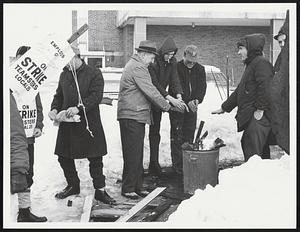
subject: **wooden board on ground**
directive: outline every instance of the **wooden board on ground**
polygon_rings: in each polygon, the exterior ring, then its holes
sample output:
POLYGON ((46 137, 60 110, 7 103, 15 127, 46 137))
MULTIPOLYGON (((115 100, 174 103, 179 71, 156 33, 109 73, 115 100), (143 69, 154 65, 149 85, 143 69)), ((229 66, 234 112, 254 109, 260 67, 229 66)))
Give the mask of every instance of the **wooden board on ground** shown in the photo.
POLYGON ((159 187, 154 190, 146 197, 142 200, 136 205, 130 209, 127 213, 119 218, 116 222, 125 222, 127 221, 137 213, 140 211, 156 197, 163 191, 167 188, 165 187, 159 187))
POLYGON ((82 213, 81 218, 80 222, 89 222, 90 217, 91 213, 92 206, 95 192, 95 191, 94 189, 91 195, 86 196, 83 209, 83 215, 82 213))

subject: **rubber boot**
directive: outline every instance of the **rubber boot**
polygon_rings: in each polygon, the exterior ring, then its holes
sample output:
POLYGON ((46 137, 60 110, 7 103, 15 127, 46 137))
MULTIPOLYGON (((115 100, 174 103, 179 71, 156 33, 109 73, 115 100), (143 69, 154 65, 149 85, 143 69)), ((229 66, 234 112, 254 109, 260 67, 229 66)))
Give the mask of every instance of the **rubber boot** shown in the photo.
POLYGON ((17 222, 46 222, 47 220, 47 218, 45 217, 39 217, 35 215, 30 212, 30 208, 29 207, 27 208, 20 208, 19 211, 17 219, 17 222))

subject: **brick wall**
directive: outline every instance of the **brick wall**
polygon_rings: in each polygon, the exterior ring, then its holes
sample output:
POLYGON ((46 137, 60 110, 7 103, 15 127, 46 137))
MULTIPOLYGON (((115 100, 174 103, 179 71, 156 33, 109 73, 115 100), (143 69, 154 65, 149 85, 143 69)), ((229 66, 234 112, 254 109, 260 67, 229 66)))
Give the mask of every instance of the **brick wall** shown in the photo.
MULTIPOLYGON (((103 51, 103 47, 106 51, 115 52, 123 52, 123 30, 116 27, 116 21, 117 11, 113 11, 89 10, 88 13, 89 35, 88 42, 88 47, 89 51, 103 51)), ((119 57, 115 56, 115 57, 108 56, 106 59, 106 66, 120 67, 124 67, 123 57, 119 57)))
POLYGON ((178 48, 176 56, 178 60, 182 59, 184 49, 186 45, 191 44, 198 46, 200 52, 199 60, 201 64, 212 65, 218 67, 225 75, 226 65, 226 56, 229 55, 229 74, 231 77, 232 68, 235 80, 235 86, 239 81, 244 68, 240 58, 237 54, 236 42, 241 37, 253 33, 263 33, 267 38, 264 49, 264 53, 268 59, 270 56, 270 43, 272 40, 269 27, 251 27, 217 26, 197 26, 193 28, 190 26, 167 26, 147 25, 147 39, 155 41, 159 47, 165 37, 169 36, 173 37, 178 48))
MULTIPOLYGON (((165 37, 169 36, 173 37, 179 49, 176 55, 177 60, 182 59, 184 47, 189 44, 197 45, 200 51, 199 61, 203 64, 217 66, 225 75, 226 69, 226 57, 228 54, 229 60, 228 70, 230 77, 233 74, 235 81, 235 86, 239 81, 244 68, 242 62, 237 54, 236 42, 239 38, 252 33, 262 33, 266 35, 267 39, 264 49, 264 53, 268 59, 270 56, 270 44, 272 41, 272 37, 270 33, 270 27, 249 27, 227 26, 197 26, 193 28, 190 26, 169 26, 147 25, 147 39, 155 41, 159 46, 165 37)), ((123 67, 129 59, 133 52, 133 25, 128 25, 120 29, 116 27, 116 21, 117 11, 95 11, 91 10, 88 12, 89 34, 89 39, 88 43, 90 51, 102 51, 104 46, 105 51, 112 51, 123 52, 124 56, 107 57, 106 66, 123 67)))
POLYGON ((123 58, 124 66, 130 58, 133 53, 133 42, 134 26, 132 25, 128 25, 123 28, 123 42, 124 56, 123 58))

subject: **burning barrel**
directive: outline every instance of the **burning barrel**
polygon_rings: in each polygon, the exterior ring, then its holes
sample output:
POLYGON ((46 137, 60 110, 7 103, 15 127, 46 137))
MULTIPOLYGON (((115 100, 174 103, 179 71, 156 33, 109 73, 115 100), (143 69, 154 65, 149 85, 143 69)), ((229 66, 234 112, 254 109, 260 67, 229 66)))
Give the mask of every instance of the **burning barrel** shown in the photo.
POLYGON ((219 148, 209 150, 183 150, 183 173, 184 191, 185 193, 194 194, 194 191, 199 188, 204 190, 208 183, 214 187, 218 184, 218 178, 219 156, 219 148))

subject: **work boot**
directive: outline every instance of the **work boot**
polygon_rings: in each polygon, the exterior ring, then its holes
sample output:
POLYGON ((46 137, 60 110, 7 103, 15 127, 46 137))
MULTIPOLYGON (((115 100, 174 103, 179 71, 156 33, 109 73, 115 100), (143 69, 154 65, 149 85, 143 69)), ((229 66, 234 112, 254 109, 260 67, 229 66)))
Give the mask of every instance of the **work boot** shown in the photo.
POLYGON ((162 169, 159 164, 158 162, 151 162, 149 163, 149 167, 148 169, 150 174, 154 175, 159 176, 162 174, 162 169))
POLYGON ((109 196, 107 192, 104 190, 96 189, 94 198, 97 200, 102 202, 106 204, 112 204, 110 205, 116 204, 116 202, 113 198, 109 196))
POLYGON ((39 217, 35 215, 30 212, 30 208, 29 207, 27 208, 20 208, 18 213, 17 222, 46 222, 47 220, 47 218, 45 217, 39 217))
POLYGON ((143 197, 143 198, 147 196, 149 193, 148 191, 144 190, 139 190, 135 192, 135 193, 141 197, 143 197))
POLYGON ((64 199, 69 196, 79 194, 80 192, 80 187, 78 186, 73 186, 69 185, 61 191, 56 194, 55 197, 59 199, 64 199))

